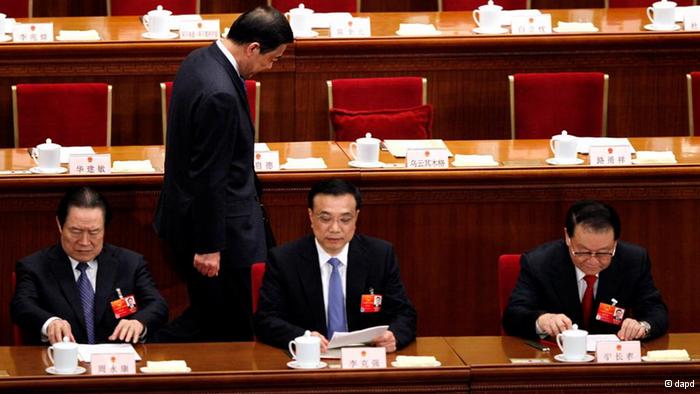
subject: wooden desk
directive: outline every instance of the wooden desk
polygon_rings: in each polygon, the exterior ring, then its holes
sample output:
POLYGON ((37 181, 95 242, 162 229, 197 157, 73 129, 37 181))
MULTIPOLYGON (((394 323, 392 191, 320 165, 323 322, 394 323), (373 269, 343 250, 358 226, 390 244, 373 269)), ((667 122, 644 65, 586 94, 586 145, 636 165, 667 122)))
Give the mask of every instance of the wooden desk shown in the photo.
MULTIPOLYGON (((442 337, 425 337, 418 340, 399 353, 403 355, 433 355, 442 362, 442 367, 426 369, 399 369, 390 367, 385 370, 354 371, 340 370, 338 360, 330 361, 331 368, 308 371, 289 370, 285 364, 291 360, 285 351, 259 343, 151 344, 135 346, 143 359, 151 361, 184 359, 192 369, 192 373, 175 375, 151 375, 140 373, 136 375, 111 377, 89 376, 60 377, 48 375, 43 369, 51 365, 45 354, 46 347, 0 347, 0 372, 4 370, 9 376, 0 376, 0 392, 24 393, 60 391, 64 392, 103 393, 118 387, 120 392, 143 393, 169 392, 188 393, 215 392, 219 393, 250 392, 319 393, 335 392, 369 393, 385 390, 397 392, 428 393, 468 392, 468 369, 442 337)), ((395 359, 396 354, 389 354, 388 363, 395 359)), ((137 369, 146 364, 143 360, 137 364, 137 369)))
MULTIPOLYGON (((641 30, 647 22, 644 9, 585 9, 551 10, 553 25, 560 21, 591 21, 600 28, 600 34, 555 34, 539 36, 479 36, 471 32, 475 26, 470 12, 372 13, 360 14, 371 18, 373 37, 366 39, 329 39, 327 30, 322 30, 319 38, 297 40, 272 70, 255 77, 262 82, 260 139, 266 141, 299 141, 328 139, 326 80, 336 78, 418 75, 428 78, 428 100, 435 106, 434 137, 446 139, 493 139, 510 137, 507 75, 518 72, 579 71, 600 71, 610 74, 608 133, 612 136, 686 135, 688 131, 687 102, 685 74, 696 69, 700 61, 700 33, 684 32, 660 33, 641 30), (432 23, 445 33, 438 37, 413 38, 395 36, 399 23, 432 23)), ((209 44, 201 41, 151 41, 141 38, 144 29, 135 16, 128 17, 56 18, 35 18, 31 21, 53 21, 56 29, 96 29, 104 40, 97 42, 34 44, 0 43, 0 139, 0 146, 9 147, 13 145, 10 86, 17 83, 95 81, 109 82, 114 86, 113 145, 162 144, 159 82, 172 80, 182 60, 190 51, 209 44)), ((223 30, 235 18, 235 14, 210 14, 204 18, 220 18, 223 30)))
POLYGON ((642 345, 642 356, 649 350, 666 349, 687 349, 694 362, 660 363, 602 364, 593 363, 567 364, 556 362, 552 357, 560 353, 559 349, 552 349, 551 353, 541 352, 525 344, 522 339, 511 337, 462 337, 446 338, 447 342, 470 368, 470 392, 487 392, 523 390, 529 392, 583 392, 590 393, 631 392, 666 392, 670 389, 664 387, 664 380, 695 381, 700 371, 700 334, 671 334, 642 345), (510 364, 510 358, 533 358, 546 359, 549 364, 510 364))
MULTIPOLYGON (((700 330, 700 320, 695 318, 700 305, 692 279, 700 274, 700 245, 697 241, 700 213, 700 137, 631 139, 636 149, 673 150, 681 164, 669 166, 636 166, 623 168, 576 166, 554 167, 543 163, 550 154, 547 140, 446 141, 453 153, 489 153, 505 165, 495 168, 451 168, 447 170, 357 169, 348 167, 342 147, 329 142, 291 143, 270 143, 271 148, 280 150, 282 164, 289 157, 322 156, 330 167, 324 170, 267 172, 259 174, 265 189, 264 200, 279 244, 309 233, 306 197, 311 184, 321 179, 341 177, 357 184, 363 193, 363 203, 357 231, 393 242, 406 288, 418 311, 419 336, 499 334, 500 326, 497 298, 497 259, 500 254, 519 253, 561 236, 565 212, 573 201, 584 198, 600 199, 614 205, 622 218, 622 239, 642 245, 649 251, 654 279, 670 309, 670 330, 690 332, 700 330)), ((18 175, 0 177, 0 283, 8 283, 16 260, 58 241, 54 218, 57 202, 68 185, 86 184, 100 187, 114 209, 114 219, 107 230, 106 241, 143 253, 174 316, 188 303, 183 283, 164 259, 164 250, 151 225, 162 181, 161 173, 143 175, 117 174, 101 177, 18 175)), ((111 147, 114 158, 151 159, 156 168, 162 168, 162 147, 111 147)), ((0 169, 28 168, 33 165, 24 150, 0 150, 0 169)), ((11 341, 8 308, 0 308, 0 344, 11 341)), ((0 305, 8 305, 11 295, 10 286, 0 286, 0 305)))

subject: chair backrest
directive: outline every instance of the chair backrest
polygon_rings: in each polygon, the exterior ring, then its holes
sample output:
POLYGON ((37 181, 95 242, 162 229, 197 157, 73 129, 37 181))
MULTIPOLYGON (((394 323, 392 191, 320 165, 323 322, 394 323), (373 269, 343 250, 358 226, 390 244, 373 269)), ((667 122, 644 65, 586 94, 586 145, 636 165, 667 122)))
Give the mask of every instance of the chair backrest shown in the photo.
MULTIPOLYGON (((473 10, 488 2, 485 0, 438 0, 438 11, 454 11, 473 10)), ((531 8, 531 0, 498 0, 494 3, 501 6, 506 10, 521 9, 527 9, 531 8)))
MULTIPOLYGON (((246 80, 245 83, 251 117, 254 125, 255 137, 255 142, 259 142, 259 126, 260 122, 259 118, 261 85, 260 81, 250 80, 246 80)), ((161 98, 161 112, 162 124, 163 142, 165 145, 167 130, 167 120, 168 112, 172 90, 173 82, 160 82, 161 98)))
MULTIPOLYGON (((427 79, 419 77, 390 77, 386 78, 372 78, 338 79, 327 81, 329 117, 330 140, 354 140, 357 136, 336 132, 333 121, 333 111, 337 110, 348 111, 383 111, 406 110, 427 104, 427 79)), ((432 124, 432 108, 418 109, 422 112, 429 112, 428 125, 421 129, 426 129, 426 133, 420 132, 420 138, 429 138, 432 124)), ((378 117, 383 119, 394 116, 393 114, 378 113, 378 117)), ((377 133, 376 138, 384 138, 381 133, 377 133)), ((371 115, 365 114, 365 120, 371 115)), ((427 117, 423 113, 422 118, 427 117)), ((365 136, 363 131, 360 135, 365 136)), ((371 119, 370 123, 376 121, 371 119)), ((402 137, 390 137, 394 138, 404 138, 402 137)))
POLYGON ((566 129, 571 135, 597 137, 606 135, 608 91, 608 74, 593 72, 567 72, 563 73, 538 73, 509 75, 509 82, 511 126, 511 137, 530 139, 537 138, 548 139, 566 129))
MULTIPOLYGON (((651 6, 655 0, 605 0, 605 8, 638 8, 651 6)), ((679 6, 691 6, 697 4, 697 0, 673 0, 679 6)))
POLYGON ((48 138, 63 146, 111 146, 112 86, 104 83, 63 83, 61 84, 20 84, 12 86, 12 94, 15 147, 31 147, 44 142, 48 138))
MULTIPOLYGON (((21 346, 24 342, 22 332, 20 328, 17 324, 13 322, 12 342, 13 346, 21 346)), ((11 278, 11 289, 13 296, 16 289, 16 274, 13 270, 11 278)))
POLYGON ((689 136, 695 136, 695 129, 696 125, 700 125, 700 97, 695 98, 694 96, 700 94, 700 72, 692 72, 686 75, 687 79, 688 110, 689 118, 689 136))
POLYGON ((170 11, 175 15, 188 14, 200 14, 200 0, 106 0, 107 16, 145 15, 148 11, 156 9, 157 5, 162 5, 163 8, 170 11))
POLYGON ((498 263, 498 283, 499 307, 500 315, 502 316, 508 303, 511 293, 514 288, 518 278, 520 270, 520 254, 508 254, 499 256, 498 263))
POLYGON ((10 18, 31 18, 33 14, 33 0, 0 0, 0 12, 6 15, 10 18))
POLYGON ((259 298, 259 294, 262 283, 264 276, 266 265, 264 262, 257 262, 252 265, 251 270, 251 281, 252 299, 252 303, 253 313, 257 312, 257 307, 259 298))
POLYGON ((284 13, 293 8, 297 8, 301 2, 307 7, 315 11, 324 13, 331 12, 348 12, 353 13, 360 12, 361 0, 267 0, 268 5, 272 6, 284 13))

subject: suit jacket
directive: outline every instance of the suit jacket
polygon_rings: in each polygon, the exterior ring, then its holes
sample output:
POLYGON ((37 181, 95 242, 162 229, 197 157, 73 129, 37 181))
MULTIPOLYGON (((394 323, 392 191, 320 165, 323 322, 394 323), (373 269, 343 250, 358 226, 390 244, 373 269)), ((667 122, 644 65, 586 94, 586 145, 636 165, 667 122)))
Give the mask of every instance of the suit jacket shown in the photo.
MULTIPOLYGON (((24 339, 31 343, 41 343, 41 327, 50 317, 55 316, 68 321, 76 341, 80 343, 87 343, 87 338, 83 310, 73 270, 69 259, 59 243, 22 259, 16 265, 17 282, 15 294, 11 303, 11 311, 13 319, 22 328, 24 339)), ((118 323, 111 308, 110 302, 118 298, 116 289, 120 288, 123 296, 134 294, 138 307, 138 312, 123 318, 138 320, 147 328, 149 336, 168 320, 168 306, 156 288, 142 256, 131 251, 108 244, 104 244, 103 250, 97 257, 98 266, 95 296, 95 342, 107 342, 118 323)))
MULTIPOLYGON (((287 349, 288 342, 296 337, 304 334, 305 330, 317 331, 326 336, 327 326, 319 260, 314 238, 310 235, 271 250, 259 298, 258 308, 255 318, 256 335, 261 341, 287 349)), ((399 348, 405 346, 416 337, 416 311, 407 296, 402 282, 393 248, 389 243, 375 238, 355 235, 349 245, 346 279, 346 310, 348 329, 352 331, 379 325, 387 325, 394 334, 399 348), (370 289, 383 296, 381 311, 377 313, 360 313, 361 294, 370 294, 370 289)))
POLYGON ((194 253, 208 253, 227 250, 232 254, 225 260, 236 266, 247 266, 257 261, 264 261, 266 254, 264 227, 256 189, 253 166, 254 128, 250 117, 245 88, 234 67, 215 44, 193 51, 183 62, 175 78, 170 105, 166 149, 164 182, 155 216, 154 226, 161 237, 174 246, 188 245, 194 253))
MULTIPOLYGON (((543 245, 522 255, 520 275, 503 316, 503 327, 508 334, 526 337, 536 337, 535 322, 542 313, 563 313, 582 328, 582 309, 576 281, 575 268, 564 240, 557 240, 543 245)), ((618 241, 615 255, 608 267, 599 274, 598 285, 591 311, 589 333, 596 334, 610 333, 615 335, 619 330, 620 326, 598 321, 594 318, 600 302, 611 304, 612 297, 618 301, 617 306, 625 309, 625 318, 630 317, 640 321, 647 321, 651 326, 650 337, 656 337, 665 333, 668 325, 668 312, 659 291, 655 286, 651 274, 649 257, 644 249, 635 245, 618 241)))

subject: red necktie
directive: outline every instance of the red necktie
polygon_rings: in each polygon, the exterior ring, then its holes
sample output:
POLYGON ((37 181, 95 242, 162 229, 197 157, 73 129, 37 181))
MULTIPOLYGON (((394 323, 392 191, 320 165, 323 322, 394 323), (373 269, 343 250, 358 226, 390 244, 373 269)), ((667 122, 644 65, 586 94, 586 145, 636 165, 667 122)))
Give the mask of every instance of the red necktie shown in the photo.
POLYGON ((584 328, 588 329, 591 312, 593 301, 593 288, 597 277, 593 275, 585 275, 583 278, 587 285, 582 300, 583 323, 584 328))

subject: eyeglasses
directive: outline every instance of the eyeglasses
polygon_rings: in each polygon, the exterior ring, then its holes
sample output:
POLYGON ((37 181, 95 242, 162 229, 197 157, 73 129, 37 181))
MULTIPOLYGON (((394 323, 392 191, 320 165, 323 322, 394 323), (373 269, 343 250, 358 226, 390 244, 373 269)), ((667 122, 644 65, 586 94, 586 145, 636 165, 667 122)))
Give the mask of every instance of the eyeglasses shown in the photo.
POLYGON ((338 222, 340 225, 345 226, 351 225, 353 222, 355 217, 351 215, 345 215, 338 218, 335 218, 329 215, 323 214, 317 214, 316 216, 319 221, 324 225, 330 225, 335 222, 338 222))
POLYGON ((586 259, 591 258, 604 259, 608 259, 612 258, 615 254, 616 246, 610 251, 601 251, 595 252, 585 251, 587 252, 579 251, 575 251, 570 248, 570 251, 572 255, 578 258, 584 258, 586 259))

